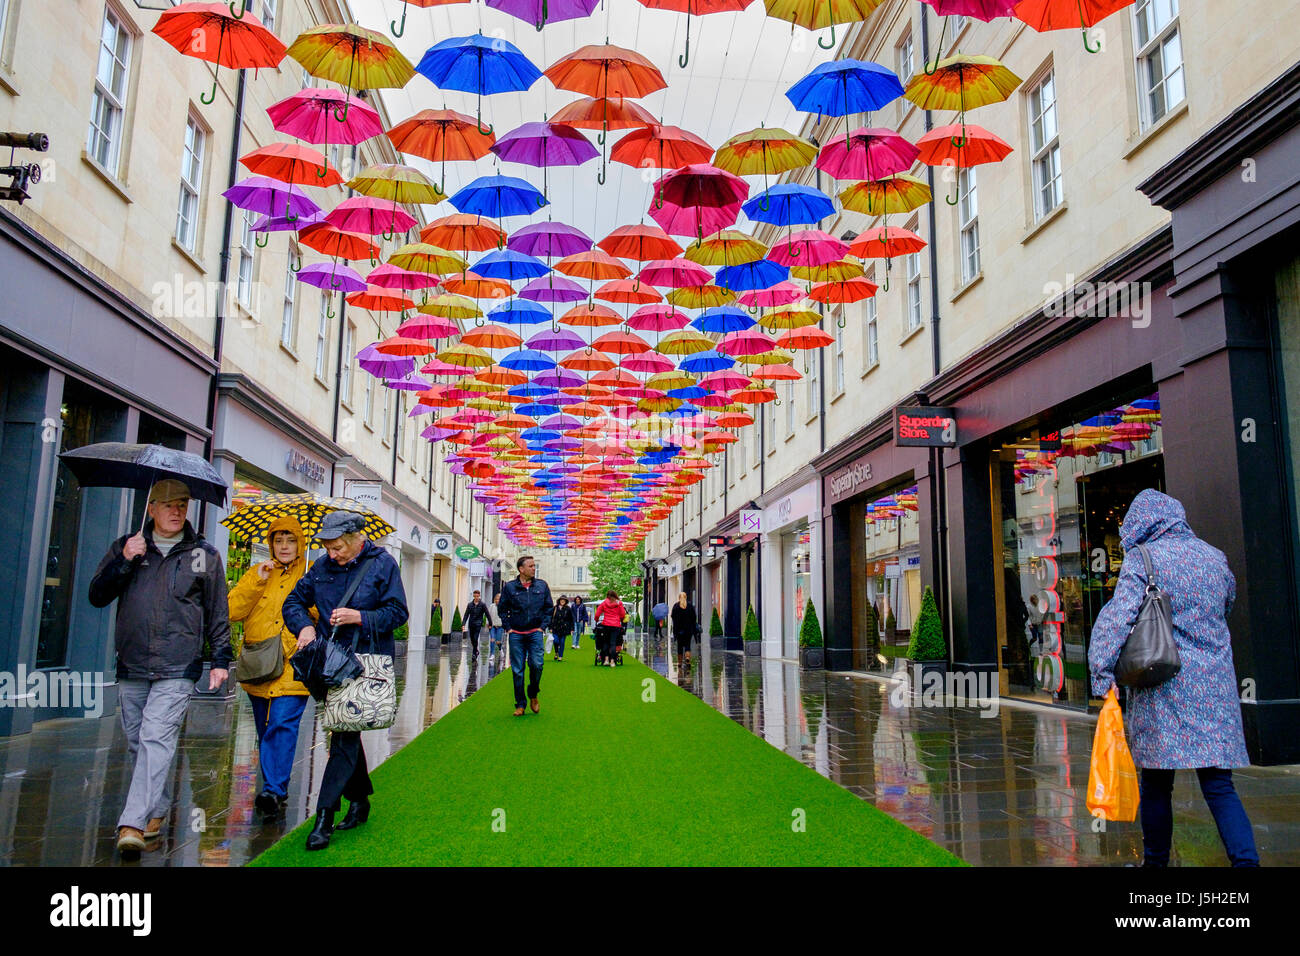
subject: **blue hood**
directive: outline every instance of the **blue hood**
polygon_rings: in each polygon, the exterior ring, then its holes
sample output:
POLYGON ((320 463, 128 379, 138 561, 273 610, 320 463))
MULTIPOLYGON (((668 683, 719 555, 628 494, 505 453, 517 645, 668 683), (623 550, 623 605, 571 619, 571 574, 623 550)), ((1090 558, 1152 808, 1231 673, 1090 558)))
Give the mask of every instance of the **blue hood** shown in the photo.
POLYGON ((1121 524, 1121 542, 1125 551, 1131 550, 1135 545, 1147 543, 1163 536, 1195 537, 1187 522, 1184 508, 1178 500, 1152 489, 1145 489, 1135 496, 1121 524))

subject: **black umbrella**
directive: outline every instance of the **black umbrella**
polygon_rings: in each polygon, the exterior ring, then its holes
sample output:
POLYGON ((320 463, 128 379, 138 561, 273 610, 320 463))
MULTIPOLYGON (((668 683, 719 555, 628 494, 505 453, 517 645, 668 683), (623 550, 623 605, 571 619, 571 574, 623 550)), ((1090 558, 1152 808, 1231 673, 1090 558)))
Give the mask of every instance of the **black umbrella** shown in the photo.
POLYGON ((147 492, 155 481, 171 478, 185 482, 193 497, 220 506, 226 505, 227 484, 216 469, 205 459, 197 455, 157 445, 104 442, 85 446, 59 455, 82 486, 131 488, 147 492))

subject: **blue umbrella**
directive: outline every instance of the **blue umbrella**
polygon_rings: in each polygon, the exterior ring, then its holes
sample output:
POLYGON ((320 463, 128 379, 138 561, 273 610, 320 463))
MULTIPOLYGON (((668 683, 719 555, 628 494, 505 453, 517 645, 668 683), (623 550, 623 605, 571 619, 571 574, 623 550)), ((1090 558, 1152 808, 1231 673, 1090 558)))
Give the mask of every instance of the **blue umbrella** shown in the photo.
POLYGON ((546 274, 550 269, 544 262, 530 255, 506 249, 490 251, 470 267, 472 271, 481 276, 512 282, 536 278, 546 274))
POLYGON ((537 303, 526 300, 516 300, 512 299, 488 312, 487 318, 498 323, 510 325, 533 325, 552 321, 553 317, 550 311, 537 303))
POLYGON ((693 374, 698 374, 727 369, 734 367, 735 361, 727 356, 721 355, 712 350, 707 350, 692 355, 682 359, 679 365, 680 370, 693 374))
POLYGON ((681 388, 671 389, 667 391, 667 397, 687 400, 703 397, 712 393, 708 390, 695 385, 681 388))
POLYGON ((736 292, 766 289, 788 279, 790 274, 789 268, 767 259, 760 259, 755 261, 734 266, 719 268, 715 275, 715 285, 736 292))
POLYGON ((798 110, 833 116, 845 116, 856 113, 869 113, 904 95, 904 88, 896 74, 880 64, 852 59, 839 59, 819 65, 789 89, 785 95, 798 110))
POLYGON ((831 198, 819 189, 797 184, 779 184, 765 190, 742 204, 742 210, 749 219, 781 226, 789 226, 793 224, 815 224, 834 214, 835 206, 831 198))
POLYGON ((451 204, 461 212, 494 218, 518 215, 529 215, 549 204, 541 192, 523 179, 501 175, 479 177, 450 197, 451 204))
POLYGON ((481 121, 481 97, 486 94, 528 90, 543 74, 515 45, 499 37, 486 37, 480 33, 471 36, 447 38, 428 49, 415 70, 441 88, 476 93, 479 97, 477 118, 480 133, 486 135, 492 132, 491 124, 485 130, 481 121))
MULTIPOLYGON (((691 326, 702 332, 709 333, 724 333, 736 331, 743 331, 754 326, 756 322, 741 308, 733 306, 721 306, 705 309, 691 322, 691 326)), ((735 363, 729 363, 726 368, 735 363)))
POLYGON ((540 396, 550 396, 555 394, 555 390, 549 387, 530 382, 526 382, 507 389, 507 393, 517 397, 536 398, 540 396))
POLYGON ((499 363, 506 368, 522 371, 535 371, 551 369, 556 367, 556 362, 541 352, 531 349, 520 349, 512 352, 499 363))
MULTIPOLYGON (((515 412, 532 417, 538 417, 557 413, 560 409, 557 405, 538 403, 524 403, 515 407, 515 412)), ((560 460, 559 458, 549 460, 560 460)))

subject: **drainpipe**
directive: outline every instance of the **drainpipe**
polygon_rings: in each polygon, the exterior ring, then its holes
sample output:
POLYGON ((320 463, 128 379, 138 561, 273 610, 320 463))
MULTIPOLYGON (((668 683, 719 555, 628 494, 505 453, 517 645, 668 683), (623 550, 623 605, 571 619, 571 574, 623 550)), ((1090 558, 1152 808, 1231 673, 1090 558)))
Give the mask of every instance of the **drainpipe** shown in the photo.
MULTIPOLYGON (((331 440, 337 444, 340 418, 342 374, 344 357, 343 343, 346 326, 346 314, 347 308, 346 295, 341 295, 339 306, 339 320, 334 402, 331 435, 331 440)), ((352 168, 355 169, 359 148, 354 144, 351 151, 352 168)), ((331 495, 334 491, 334 487, 336 464, 331 462, 331 495)), ((355 193, 350 187, 347 191, 347 198, 351 198, 355 193)), ((357 95, 362 96, 365 90, 357 95)))
MULTIPOLYGON (((220 258, 218 285, 219 292, 214 325, 213 354, 216 368, 210 380, 206 418, 208 434, 204 444, 204 457, 211 462, 215 446, 215 424, 218 396, 218 381, 223 361, 227 298, 227 285, 229 274, 234 207, 232 203, 226 202, 223 220, 223 240, 220 258)), ((232 187, 238 180, 238 161, 241 148, 243 115, 245 102, 246 70, 239 70, 238 75, 228 181, 232 187)), ((199 519, 199 527, 203 529, 206 519, 207 502, 203 502, 199 519)))

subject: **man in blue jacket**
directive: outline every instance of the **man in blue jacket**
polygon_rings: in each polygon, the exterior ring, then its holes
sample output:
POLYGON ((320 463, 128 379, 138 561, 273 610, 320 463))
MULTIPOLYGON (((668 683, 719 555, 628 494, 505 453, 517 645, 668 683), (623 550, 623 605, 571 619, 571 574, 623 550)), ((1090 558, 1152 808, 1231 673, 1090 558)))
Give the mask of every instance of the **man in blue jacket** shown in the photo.
POLYGON ((553 603, 547 582, 535 577, 535 562, 532 556, 524 555, 517 560, 518 579, 505 583, 497 609, 508 635, 516 707, 513 715, 517 717, 524 714, 526 695, 533 713, 539 713, 538 699, 544 654, 542 627, 552 613, 553 603), (527 662, 530 678, 525 695, 524 669, 527 662))

